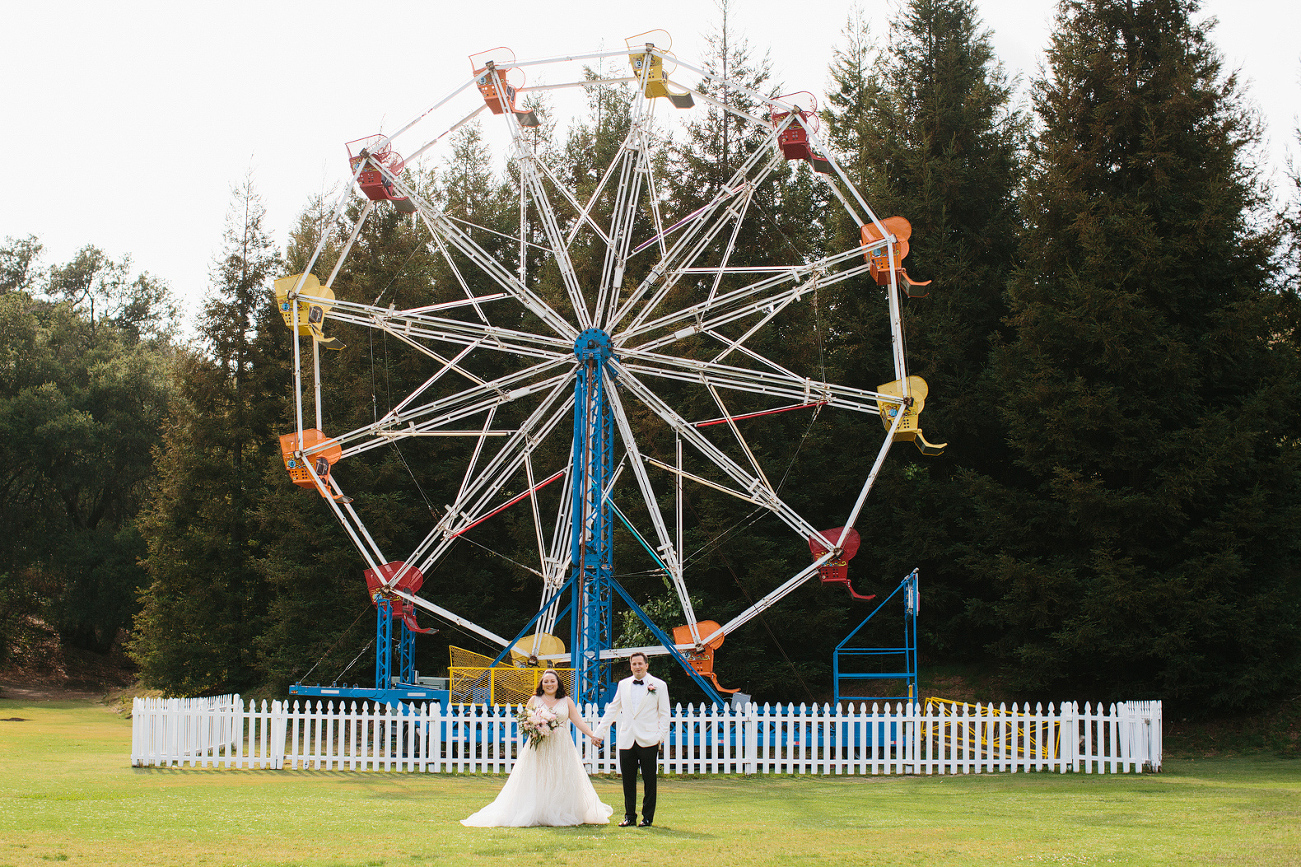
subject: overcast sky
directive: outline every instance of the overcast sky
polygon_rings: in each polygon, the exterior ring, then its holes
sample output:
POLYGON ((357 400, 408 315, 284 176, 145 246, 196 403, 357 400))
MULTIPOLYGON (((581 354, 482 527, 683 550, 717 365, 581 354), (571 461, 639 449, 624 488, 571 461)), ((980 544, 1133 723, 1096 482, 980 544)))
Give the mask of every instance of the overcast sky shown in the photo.
MULTIPOLYGON (((624 38, 656 27, 672 33, 676 54, 694 62, 702 58, 705 35, 717 29, 720 16, 713 0, 662 0, 656 3, 612 3, 608 0, 449 2, 340 3, 225 0, 212 3, 0 0, 0 75, 6 94, 0 156, 8 172, 0 199, 0 236, 36 235, 46 245, 45 265, 66 261, 84 244, 95 244, 115 258, 130 253, 136 267, 161 278, 191 304, 206 291, 234 186, 250 173, 267 210, 267 225, 278 245, 310 196, 336 188, 348 172, 344 142, 400 125, 434 103, 469 76, 468 54, 507 45, 523 60, 622 47, 624 38)), ((1213 35, 1229 66, 1240 68, 1268 126, 1270 167, 1278 170, 1293 147, 1301 85, 1301 4, 1294 0, 1206 0, 1202 12, 1220 19, 1213 35)), ((731 28, 772 63, 774 78, 793 90, 824 91, 832 47, 839 44, 853 0, 733 0, 731 28)), ((1023 85, 1036 74, 1051 29, 1052 0, 977 0, 998 56, 1023 85)), ((892 0, 859 0, 879 40, 887 33, 892 0)))

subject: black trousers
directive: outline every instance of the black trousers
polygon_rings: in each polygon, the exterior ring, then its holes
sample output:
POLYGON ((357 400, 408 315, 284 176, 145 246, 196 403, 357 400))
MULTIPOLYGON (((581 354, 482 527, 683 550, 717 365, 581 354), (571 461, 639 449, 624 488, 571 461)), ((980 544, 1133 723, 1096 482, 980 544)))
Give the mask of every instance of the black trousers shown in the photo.
POLYGON ((637 774, 639 769, 644 782, 645 792, 642 805, 642 818, 649 823, 653 821, 656 806, 657 772, 659 745, 643 746, 634 744, 632 748, 619 750, 620 771, 623 785, 626 817, 636 817, 637 774))

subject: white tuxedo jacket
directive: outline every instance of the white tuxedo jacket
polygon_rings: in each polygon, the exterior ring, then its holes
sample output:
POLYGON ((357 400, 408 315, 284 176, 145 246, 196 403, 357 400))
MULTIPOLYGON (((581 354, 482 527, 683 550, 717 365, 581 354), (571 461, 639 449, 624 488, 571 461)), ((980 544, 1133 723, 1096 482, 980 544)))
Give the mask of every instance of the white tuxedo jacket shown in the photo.
POLYGON ((633 677, 620 680, 614 697, 607 705, 595 734, 603 739, 612 723, 617 723, 617 748, 628 749, 635 744, 642 746, 652 746, 667 740, 670 722, 670 706, 667 687, 664 681, 647 674, 644 679, 647 691, 639 701, 633 697, 633 677))

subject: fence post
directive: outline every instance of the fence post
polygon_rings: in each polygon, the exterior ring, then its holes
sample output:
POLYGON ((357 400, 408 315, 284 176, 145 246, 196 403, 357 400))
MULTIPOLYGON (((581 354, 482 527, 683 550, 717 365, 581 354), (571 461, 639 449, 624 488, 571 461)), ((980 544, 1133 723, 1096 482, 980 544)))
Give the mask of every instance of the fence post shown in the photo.
POLYGON ((272 703, 271 714, 271 769, 282 770, 284 765, 286 741, 287 701, 276 701, 272 703))
MULTIPOLYGON (((1070 742, 1066 748, 1069 759, 1069 768, 1073 773, 1078 772, 1080 739, 1078 702, 1062 702, 1063 714, 1063 737, 1070 742)), ((1063 767, 1063 773, 1067 770, 1065 761, 1063 767)))
POLYGON ((1163 749, 1163 703, 1159 700, 1152 704, 1152 728, 1151 733, 1153 745, 1151 752, 1154 771, 1160 772, 1162 767, 1163 749))
POLYGON ((141 765, 141 752, 142 706, 141 700, 138 696, 133 698, 132 711, 132 738, 131 765, 135 767, 141 765))
POLYGON ((742 709, 743 717, 741 740, 743 748, 742 763, 742 772, 747 775, 755 774, 758 756, 757 743, 758 733, 756 708, 753 702, 747 702, 742 709))

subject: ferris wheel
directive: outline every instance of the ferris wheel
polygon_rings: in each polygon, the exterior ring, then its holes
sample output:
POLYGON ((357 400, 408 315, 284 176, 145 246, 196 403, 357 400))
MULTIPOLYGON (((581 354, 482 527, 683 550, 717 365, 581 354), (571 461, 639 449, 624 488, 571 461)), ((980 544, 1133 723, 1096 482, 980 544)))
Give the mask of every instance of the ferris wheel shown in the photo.
POLYGON ((359 213, 324 281, 314 274, 328 246, 324 235, 303 272, 276 281, 277 302, 294 339, 297 428, 280 439, 286 466, 296 484, 318 491, 360 552, 371 597, 411 630, 419 608, 535 663, 572 663, 579 701, 599 701, 610 681, 610 661, 635 651, 674 655, 714 698, 713 653, 727 636, 813 578, 848 586, 844 563, 859 546, 855 523, 893 441, 914 441, 925 453, 938 453, 918 425, 927 385, 906 371, 900 299, 925 291, 903 269, 910 227, 903 218, 879 219, 818 137, 816 103, 809 93, 770 97, 674 57, 668 33, 654 31, 629 38, 624 49, 521 62, 505 47, 471 55, 466 80, 397 132, 348 143, 352 181, 333 209, 337 221, 364 195, 359 213), (807 566, 777 582, 747 609, 722 625, 693 610, 684 546, 683 493, 696 485, 777 517, 813 555, 807 566), (853 507, 826 531, 790 503, 755 450, 746 426, 775 413, 823 409, 879 415, 882 435, 853 507), (459 541, 506 508, 528 510, 540 587, 537 615, 511 640, 419 595, 424 580, 459 541), (767 351, 761 336, 825 290, 845 283, 873 293, 888 310, 891 381, 874 391, 835 384, 767 351), (466 455, 459 482, 412 551, 384 552, 368 531, 364 492, 348 490, 348 459, 406 439, 437 436, 460 439, 466 455), (321 349, 341 349, 332 322, 383 332, 427 360, 429 376, 368 425, 326 433, 322 425, 321 349), (479 117, 503 129, 518 193, 518 222, 510 234, 485 226, 412 183, 405 165, 446 153, 456 131, 479 117), (398 309, 345 299, 334 285, 367 220, 383 207, 410 214, 448 277, 418 308, 398 309), (795 162, 805 161, 861 233, 856 246, 812 256, 780 243, 757 248, 751 239, 765 219, 764 190, 782 182, 795 162), (530 93, 609 87, 626 95, 626 128, 610 157, 583 174, 537 143, 539 120, 530 93), (664 170, 672 123, 656 114, 686 112, 704 105, 725 113, 746 129, 728 178, 689 207, 674 201, 664 170), (615 578, 612 539, 616 523, 625 527, 671 586, 682 607, 680 624, 654 624, 615 578), (642 618, 659 643, 635 649, 613 646, 613 604, 619 598, 642 618), (569 611, 568 643, 554 634, 562 611, 569 611))

